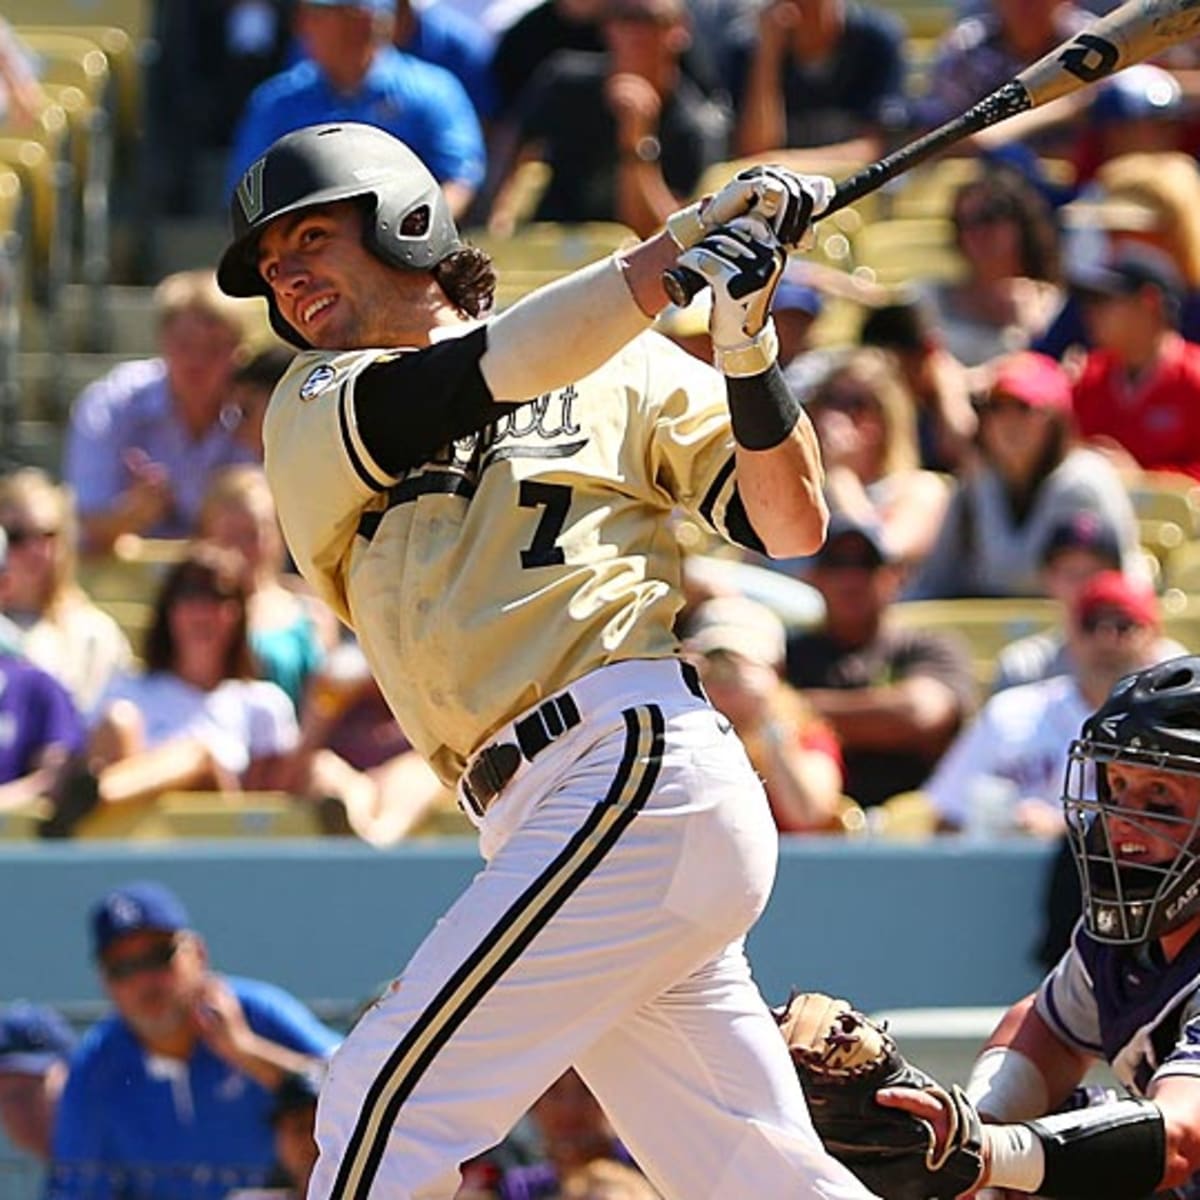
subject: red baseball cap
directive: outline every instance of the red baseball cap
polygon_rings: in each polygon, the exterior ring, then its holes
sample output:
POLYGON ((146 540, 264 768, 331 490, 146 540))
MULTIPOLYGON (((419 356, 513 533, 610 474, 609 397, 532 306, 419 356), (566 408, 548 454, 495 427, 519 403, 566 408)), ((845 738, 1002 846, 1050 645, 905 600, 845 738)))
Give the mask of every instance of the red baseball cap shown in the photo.
POLYGON ((1132 578, 1118 571, 1101 571, 1091 578, 1078 596, 1074 612, 1076 621, 1082 623, 1093 613, 1102 610, 1120 612, 1141 626, 1158 626, 1160 617, 1158 602, 1153 589, 1148 582, 1132 578))
POLYGON ((1049 356, 1031 351, 1025 351, 1006 356, 997 366, 989 392, 989 397, 1006 396, 1028 404, 1032 407, 1068 411, 1072 408, 1072 391, 1070 381, 1059 363, 1049 356))

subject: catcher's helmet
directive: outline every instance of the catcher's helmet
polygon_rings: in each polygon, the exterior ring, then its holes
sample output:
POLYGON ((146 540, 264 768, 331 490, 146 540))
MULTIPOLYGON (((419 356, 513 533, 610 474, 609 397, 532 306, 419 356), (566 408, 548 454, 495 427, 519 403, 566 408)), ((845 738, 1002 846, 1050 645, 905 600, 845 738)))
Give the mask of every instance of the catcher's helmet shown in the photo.
POLYGON ((307 127, 281 137, 245 171, 230 201, 233 239, 220 260, 217 279, 223 291, 237 297, 267 296, 272 326, 280 336, 303 349, 309 345, 279 314, 270 289, 257 270, 257 250, 260 233, 276 218, 313 206, 360 198, 368 206, 362 234, 366 248, 389 265, 416 270, 429 270, 462 245, 440 185, 421 161, 404 143, 377 128, 355 122, 307 127))
POLYGON ((1082 885, 1086 928, 1098 941, 1133 944, 1158 937, 1200 911, 1200 657, 1184 656, 1152 666, 1121 679, 1103 705, 1084 723, 1080 737, 1071 744, 1064 795, 1068 835, 1082 885), (1149 768, 1195 778, 1197 801, 1191 813, 1171 814, 1123 805, 1110 789, 1107 770, 1113 762, 1149 768), (1140 830, 1155 844, 1172 846, 1172 854, 1151 863, 1123 858, 1114 825, 1118 820, 1125 830, 1140 830))

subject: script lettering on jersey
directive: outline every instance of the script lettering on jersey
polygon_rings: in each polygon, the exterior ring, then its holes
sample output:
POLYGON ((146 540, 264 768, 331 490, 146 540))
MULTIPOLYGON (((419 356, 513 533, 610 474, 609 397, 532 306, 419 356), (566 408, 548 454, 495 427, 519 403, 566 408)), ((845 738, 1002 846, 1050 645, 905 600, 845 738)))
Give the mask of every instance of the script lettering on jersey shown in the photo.
POLYGON ((544 394, 518 407, 478 433, 459 439, 442 449, 423 466, 410 474, 407 479, 433 472, 449 472, 461 475, 474 487, 486 468, 499 461, 523 458, 568 458, 579 452, 588 443, 582 427, 573 417, 573 407, 578 395, 574 386, 570 385, 558 391, 544 394))

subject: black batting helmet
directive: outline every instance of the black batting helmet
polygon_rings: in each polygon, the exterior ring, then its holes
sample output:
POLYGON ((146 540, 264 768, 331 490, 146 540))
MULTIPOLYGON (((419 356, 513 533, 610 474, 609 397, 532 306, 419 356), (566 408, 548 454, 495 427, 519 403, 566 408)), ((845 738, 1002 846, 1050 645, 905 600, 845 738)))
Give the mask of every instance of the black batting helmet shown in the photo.
POLYGON ((462 245, 440 185, 422 162, 404 143, 378 128, 354 122, 305 127, 280 138, 243 173, 230 202, 233 239, 220 260, 217 278, 223 292, 236 297, 267 296, 273 329, 291 343, 305 349, 309 344, 279 315, 271 291, 257 269, 257 246, 262 230, 276 218, 310 207, 358 198, 369 206, 363 230, 365 248, 390 265, 415 270, 430 270, 462 245))
POLYGON ((1136 943, 1159 937, 1200 911, 1200 799, 1187 812, 1149 811, 1123 804, 1109 786, 1107 767, 1115 762, 1193 777, 1200 797, 1200 657, 1186 655, 1151 666, 1121 679, 1103 705, 1084 724, 1079 738, 1071 746, 1064 798, 1068 835, 1083 889, 1085 925, 1099 942, 1136 943), (1128 856, 1124 842, 1141 839, 1172 848, 1170 854, 1150 862, 1128 856), (1117 821, 1124 832, 1113 830, 1117 821))

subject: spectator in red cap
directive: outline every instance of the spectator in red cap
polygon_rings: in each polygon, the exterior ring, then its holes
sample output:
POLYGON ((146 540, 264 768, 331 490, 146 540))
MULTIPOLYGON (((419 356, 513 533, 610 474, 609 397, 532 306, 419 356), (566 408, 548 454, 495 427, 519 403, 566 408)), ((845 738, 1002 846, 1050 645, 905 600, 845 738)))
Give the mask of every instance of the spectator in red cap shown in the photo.
MULTIPOLYGON (((1061 780, 1069 745, 1086 718, 1103 703, 1119 679, 1158 660, 1159 610, 1151 584, 1115 571, 1102 571, 1086 583, 1072 607, 1067 629, 1072 672, 1005 690, 993 696, 951 747, 924 788, 946 827, 955 828, 972 823, 971 799, 979 793, 979 780, 993 784, 986 792, 994 797, 996 780, 1010 801, 1007 821, 1012 827, 1037 836, 1054 837, 1062 833, 1061 780)), ((1003 826, 998 814, 991 814, 989 825, 1003 826)))
MULTIPOLYGON (((1075 673, 1066 625, 1080 595, 1091 579, 1102 572, 1123 570, 1123 558, 1117 532, 1094 512, 1080 511, 1064 519, 1052 529, 1042 551, 1041 576, 1046 595, 1060 603, 1064 624, 1019 638, 1005 646, 997 656, 993 692, 1055 676, 1075 673)), ((1186 649, 1171 638, 1161 637, 1155 651, 1159 660, 1187 653, 1186 649)), ((1147 572, 1138 569, 1135 578, 1143 578, 1147 572)))
POLYGON ((1094 512, 1117 532, 1123 567, 1132 571, 1137 555, 1137 525, 1130 500, 1115 470, 1100 453, 1072 446, 1071 384, 1056 361, 1035 352, 1022 352, 998 361, 989 390, 979 406, 979 469, 963 480, 951 502, 933 550, 909 587, 908 598, 972 596, 1029 596, 1043 594, 1039 571, 1042 549, 1052 528, 1065 518, 1082 511, 1094 512))
POLYGON ((1185 288, 1182 276, 1167 254, 1145 244, 1116 244, 1106 260, 1075 271, 1072 283, 1083 304, 1084 322, 1093 346, 1075 388, 1074 403, 1080 434, 1124 470, 1172 470, 1200 478, 1200 345, 1185 340, 1177 330, 1185 288))

